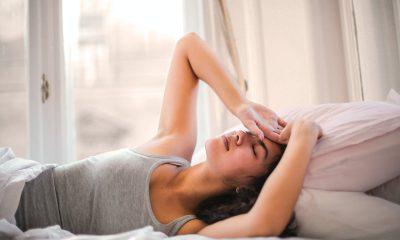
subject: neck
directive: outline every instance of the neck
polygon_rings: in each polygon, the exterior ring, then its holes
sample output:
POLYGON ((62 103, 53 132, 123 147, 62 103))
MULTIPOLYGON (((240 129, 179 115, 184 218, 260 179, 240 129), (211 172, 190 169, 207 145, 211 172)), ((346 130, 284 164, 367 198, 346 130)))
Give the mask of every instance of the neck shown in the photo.
POLYGON ((210 197, 222 194, 232 189, 232 187, 225 184, 222 180, 210 167, 208 161, 205 161, 196 165, 185 169, 180 172, 173 180, 172 187, 179 201, 184 208, 191 212, 194 212, 202 201, 210 197))

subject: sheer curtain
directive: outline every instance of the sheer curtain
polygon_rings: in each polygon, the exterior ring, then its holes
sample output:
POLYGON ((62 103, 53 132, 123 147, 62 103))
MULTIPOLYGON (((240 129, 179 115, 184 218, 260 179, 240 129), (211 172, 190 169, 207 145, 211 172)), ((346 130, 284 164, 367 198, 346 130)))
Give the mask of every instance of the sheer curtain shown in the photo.
MULTIPOLYGON (((236 81, 237 77, 236 73, 226 42, 224 32, 225 30, 222 23, 222 13, 219 5, 217 1, 209 0, 202 1, 203 13, 202 22, 204 31, 202 34, 204 39, 217 55, 223 66, 231 77, 235 82, 235 84, 240 84, 236 81)), ((208 128, 207 131, 208 135, 203 140, 221 133, 225 130, 241 122, 227 110, 227 109, 219 98, 211 88, 208 86, 201 90, 202 101, 204 102, 204 112, 206 120, 209 124, 204 126, 208 128)))
POLYGON ((400 8, 400 0, 370 1, 362 1, 354 0, 356 21, 358 29, 361 72, 363 83, 365 100, 385 100, 389 90, 392 88, 400 93, 400 57, 399 53, 400 45, 400 22, 399 18, 400 8))
MULTIPOLYGON (((335 1, 282 1, 270 0, 266 1, 256 0, 227 1, 240 58, 249 88, 246 96, 252 100, 266 105, 275 110, 299 106, 336 102, 344 102, 349 101, 348 90, 348 81, 346 77, 346 69, 343 44, 339 3, 335 1)), ((205 27, 204 36, 206 40, 217 53, 233 78, 237 77, 224 40, 220 9, 217 1, 206 0, 203 5, 204 19, 203 23, 205 27)), ((210 136, 215 135, 239 123, 231 114, 227 112, 221 102, 211 91, 206 89, 210 123, 210 136)))

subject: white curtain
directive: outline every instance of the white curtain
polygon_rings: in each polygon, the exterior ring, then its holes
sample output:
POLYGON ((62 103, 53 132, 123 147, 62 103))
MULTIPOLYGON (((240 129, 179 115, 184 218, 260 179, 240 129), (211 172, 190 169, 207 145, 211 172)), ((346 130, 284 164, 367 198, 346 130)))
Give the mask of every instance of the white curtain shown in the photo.
MULTIPOLYGON (((358 56, 359 78, 362 95, 362 100, 385 100, 387 94, 391 88, 400 91, 400 63, 399 59, 400 27, 400 20, 399 16, 400 8, 400 0, 384 0, 380 1, 368 0, 351 0, 353 9, 351 17, 354 18, 355 31, 351 32, 344 32, 348 35, 355 35, 356 43, 353 47, 356 48, 358 56)), ((342 7, 342 11, 349 10, 342 7)), ((354 79, 349 79, 349 81, 354 81, 354 79)), ((348 65, 348 68, 352 67, 348 65)))
MULTIPOLYGON (((249 86, 247 97, 252 100, 268 106, 276 110, 286 107, 331 102, 347 101, 347 89, 343 59, 343 49, 341 43, 340 21, 337 2, 327 1, 321 3, 313 1, 303 1, 294 3, 290 1, 273 1, 247 0, 245 1, 227 1, 227 3, 242 67, 249 86), (334 13, 327 14, 332 8, 334 13)), ((222 29, 221 16, 218 1, 206 0, 203 4, 203 11, 204 37, 209 44, 213 48, 229 70, 234 79, 236 76, 226 45, 222 29)), ((210 136, 214 135, 238 123, 235 118, 226 111, 224 107, 214 94, 208 90, 207 95, 210 124, 210 136)))
MULTIPOLYGON (((260 12, 258 0, 251 0, 247 1, 226 1, 227 7, 231 22, 240 64, 248 84, 249 88, 246 94, 248 98, 254 101, 266 104, 266 90, 264 68, 264 61, 262 52, 263 46, 262 37, 260 33, 260 12)), ((202 2, 202 27, 201 35, 215 52, 227 70, 235 83, 239 85, 237 81, 238 76, 228 49, 226 36, 224 34, 225 28, 223 24, 223 15, 218 1, 212 0, 206 0, 202 2)), ((214 136, 240 123, 240 121, 228 111, 215 93, 208 86, 200 90, 203 97, 205 111, 202 114, 206 113, 206 123, 208 137, 214 136)))
MULTIPOLYGON (((279 0, 239 0, 227 2, 240 59, 249 87, 247 98, 266 105, 275 110, 298 106, 359 100, 353 98, 352 79, 349 75, 349 67, 346 63, 348 50, 345 39, 347 33, 343 25, 341 1, 321 1, 307 0, 301 1, 279 0)), ((362 66, 364 85, 368 83, 368 91, 375 91, 376 100, 382 100, 388 89, 393 88, 398 91, 400 86, 398 60, 399 48, 392 38, 399 32, 399 0, 369 1, 354 0, 358 16, 356 20, 359 33, 364 36, 359 50, 362 66), (388 40, 380 38, 380 32, 385 32, 388 40), (367 66, 380 61, 389 62, 385 64, 376 64, 372 67, 367 66), (378 40, 379 48, 372 48, 378 40), (366 37, 372 34, 373 38, 366 37)), ((201 9, 202 35, 228 69, 232 77, 236 76, 226 45, 222 30, 221 15, 218 2, 214 0, 203 0, 201 9)), ((208 87, 203 90, 204 110, 200 113, 206 120, 208 137, 213 136, 239 123, 225 108, 215 94, 208 87)))
MULTIPOLYGON (((206 0, 202 2, 203 11, 202 22, 204 31, 201 34, 203 38, 217 55, 223 64, 223 67, 227 69, 232 79, 236 79, 236 73, 232 63, 224 37, 223 33, 222 18, 221 12, 217 1, 211 0, 206 0)), ((227 109, 219 98, 209 86, 201 88, 201 93, 203 104, 205 111, 199 111, 200 118, 205 118, 207 130, 208 135, 203 140, 216 135, 233 126, 240 123, 227 109)))

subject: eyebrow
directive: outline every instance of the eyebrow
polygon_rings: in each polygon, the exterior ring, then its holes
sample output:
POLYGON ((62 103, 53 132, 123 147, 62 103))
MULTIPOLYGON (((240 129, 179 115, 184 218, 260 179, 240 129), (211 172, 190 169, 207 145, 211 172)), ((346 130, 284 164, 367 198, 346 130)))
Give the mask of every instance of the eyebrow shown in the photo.
POLYGON ((265 155, 263 160, 265 161, 267 159, 268 155, 268 150, 266 146, 263 141, 262 141, 258 139, 258 141, 257 142, 263 147, 265 151, 265 155))
MULTIPOLYGON (((268 149, 263 141, 257 138, 257 143, 262 146, 265 151, 265 155, 263 161, 267 161, 266 160, 268 156, 268 152, 269 153, 268 149)), ((253 136, 255 136, 258 137, 249 131, 246 131, 247 133, 253 136)))

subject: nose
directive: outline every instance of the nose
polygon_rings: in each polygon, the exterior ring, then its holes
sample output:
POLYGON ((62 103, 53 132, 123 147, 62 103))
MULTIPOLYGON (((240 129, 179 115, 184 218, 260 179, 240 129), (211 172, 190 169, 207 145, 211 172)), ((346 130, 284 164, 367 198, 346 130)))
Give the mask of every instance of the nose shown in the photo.
POLYGON ((240 130, 238 132, 237 130, 234 134, 234 139, 237 146, 238 144, 238 146, 242 144, 244 141, 247 135, 244 131, 240 130))

